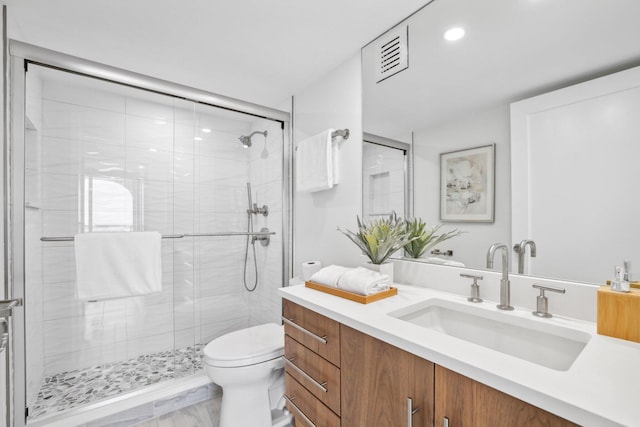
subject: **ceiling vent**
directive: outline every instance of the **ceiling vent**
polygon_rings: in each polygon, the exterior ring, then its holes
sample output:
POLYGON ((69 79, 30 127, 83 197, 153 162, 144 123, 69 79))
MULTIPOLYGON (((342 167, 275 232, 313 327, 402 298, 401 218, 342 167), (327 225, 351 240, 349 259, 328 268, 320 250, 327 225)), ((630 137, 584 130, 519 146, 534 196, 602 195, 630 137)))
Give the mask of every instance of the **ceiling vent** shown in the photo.
POLYGON ((408 26, 404 25, 393 29, 381 36, 376 43, 376 51, 378 56, 376 70, 376 82, 378 83, 408 68, 408 26))

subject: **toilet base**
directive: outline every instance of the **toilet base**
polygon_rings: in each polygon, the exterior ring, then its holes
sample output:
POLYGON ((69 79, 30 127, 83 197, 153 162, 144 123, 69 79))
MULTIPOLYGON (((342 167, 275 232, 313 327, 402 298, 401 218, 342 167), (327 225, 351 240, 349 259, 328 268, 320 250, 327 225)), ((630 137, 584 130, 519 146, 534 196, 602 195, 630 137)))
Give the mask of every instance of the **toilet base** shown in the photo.
POLYGON ((266 383, 264 390, 257 390, 253 387, 242 387, 232 386, 223 388, 223 393, 221 409, 220 427, 236 427, 240 426, 271 427, 271 410, 266 393, 266 383))
POLYGON ((283 362, 279 356, 277 359, 254 365, 235 368, 221 368, 210 366, 205 363, 205 369, 213 381, 222 387, 223 395, 222 395, 220 427, 236 427, 240 426, 263 427, 272 427, 272 407, 276 408, 277 402, 272 402, 274 396, 270 398, 270 388, 277 388, 284 381, 283 370, 283 362))
POLYGON ((265 392, 257 393, 253 395, 246 389, 235 387, 228 388, 227 392, 223 387, 223 395, 221 411, 220 427, 236 426, 277 427, 293 427, 293 417, 285 407, 280 408, 279 405, 282 395, 279 395, 280 399, 273 399, 284 384, 284 379, 282 375, 278 375, 269 392, 269 396, 265 400, 265 392), (239 410, 237 405, 241 405, 239 410))

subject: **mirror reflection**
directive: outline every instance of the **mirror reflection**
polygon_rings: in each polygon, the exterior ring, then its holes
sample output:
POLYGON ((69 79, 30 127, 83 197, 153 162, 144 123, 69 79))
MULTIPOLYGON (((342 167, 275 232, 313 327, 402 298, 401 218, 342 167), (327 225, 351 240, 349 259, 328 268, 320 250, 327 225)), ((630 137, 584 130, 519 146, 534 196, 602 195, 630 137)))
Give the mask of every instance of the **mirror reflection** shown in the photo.
MULTIPOLYGON (((536 0, 434 1, 363 48, 363 129, 368 133, 399 141, 413 140, 414 215, 432 224, 441 223, 441 154, 495 144, 494 221, 485 223, 461 221, 446 222, 442 229, 457 229, 467 232, 438 245, 439 257, 474 268, 486 268, 487 249, 496 242, 510 246, 511 271, 563 279, 597 283, 612 277, 614 267, 625 260, 640 263, 640 252, 633 253, 632 237, 638 226, 629 213, 640 203, 635 197, 633 168, 619 160, 634 157, 626 143, 638 135, 640 125, 625 108, 635 108, 640 78, 627 77, 623 102, 588 108, 593 99, 609 98, 614 88, 597 95, 587 93, 591 89, 576 85, 605 76, 618 80, 617 73, 640 65, 640 51, 637 47, 640 31, 633 18, 640 15, 640 2, 629 0, 610 2, 575 0, 552 2, 536 0), (569 99, 576 90, 587 114, 556 118, 552 128, 540 128, 550 133, 544 144, 522 137, 512 140, 520 125, 514 123, 511 105, 539 96, 555 96, 557 90, 569 99), (390 61, 384 50, 393 37, 407 33, 406 42, 407 68, 394 74, 393 67, 381 76, 380 69, 390 61), (626 215, 611 217, 611 198, 624 201, 626 215), (511 229, 517 225, 542 216, 544 211, 545 226, 511 229), (553 172, 564 171, 561 179, 543 176, 555 159, 563 159, 553 172), (448 41, 443 35, 452 28, 463 28, 464 37, 448 41), (516 249, 525 240, 533 240, 537 246, 533 259, 531 244, 523 246, 522 267, 516 249), (586 197, 573 189, 577 186, 588 189, 588 204, 567 205, 586 197), (522 184, 522 173, 531 170, 538 172, 534 181, 522 184), (577 147, 574 143, 586 133, 598 135, 577 147), (537 144, 534 157, 522 156, 533 144, 537 144), (594 248, 605 236, 609 236, 606 247, 594 248), (598 123, 585 131, 584 123, 598 123), (567 223, 578 224, 569 233, 567 223), (588 183, 581 186, 571 176, 588 183), (588 249, 583 242, 594 243, 588 249)), ((539 113, 531 109, 523 114, 525 124, 539 113)))

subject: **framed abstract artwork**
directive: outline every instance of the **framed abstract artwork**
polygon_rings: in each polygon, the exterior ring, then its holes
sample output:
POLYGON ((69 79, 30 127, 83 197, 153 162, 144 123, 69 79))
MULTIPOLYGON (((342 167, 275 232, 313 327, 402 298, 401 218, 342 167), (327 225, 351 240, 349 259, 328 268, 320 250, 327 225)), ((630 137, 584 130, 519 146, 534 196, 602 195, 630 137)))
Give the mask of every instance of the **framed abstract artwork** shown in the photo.
POLYGON ((440 154, 440 220, 444 222, 494 222, 495 192, 495 144, 449 152, 440 154))

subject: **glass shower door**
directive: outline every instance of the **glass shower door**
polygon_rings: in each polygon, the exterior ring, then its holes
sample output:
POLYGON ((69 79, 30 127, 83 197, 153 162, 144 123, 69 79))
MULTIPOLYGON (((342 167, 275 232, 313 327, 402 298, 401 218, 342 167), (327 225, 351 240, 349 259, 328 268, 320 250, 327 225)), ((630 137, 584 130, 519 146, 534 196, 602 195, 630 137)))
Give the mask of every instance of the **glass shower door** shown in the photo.
POLYGON ((24 151, 24 161, 15 162, 14 181, 24 181, 23 195, 13 203, 25 220, 11 224, 17 240, 24 246, 24 274, 13 285, 24 286, 26 343, 22 386, 30 421, 46 422, 48 417, 83 408, 149 385, 202 372, 201 348, 221 334, 256 324, 280 321, 280 301, 276 289, 283 285, 286 258, 286 160, 284 126, 281 122, 31 64, 27 67, 24 136, 14 151, 24 151), (157 292, 114 299, 79 299, 74 235, 83 233, 156 231, 162 234, 162 290, 157 292), (264 227, 275 233, 267 246, 260 236, 247 235, 249 227, 259 233, 264 227), (255 213, 248 202, 249 197, 256 203, 255 213), (269 214, 259 213, 268 204, 269 214))
MULTIPOLYGON (((193 103, 171 97, 30 64, 27 71, 24 188, 25 302, 25 322, 28 336, 26 358, 26 399, 31 419, 37 419, 90 404, 176 377, 175 329, 177 320, 174 302, 180 291, 174 279, 178 274, 175 264, 182 245, 169 237, 176 235, 176 187, 193 192, 189 171, 193 166, 193 156, 178 149, 177 116, 188 123, 180 143, 193 145, 193 103), (162 262, 162 280, 158 291, 141 294, 132 288, 130 293, 120 298, 80 298, 86 291, 78 280, 74 236, 81 233, 136 232, 155 231, 166 237, 161 240, 162 262)), ((192 313, 180 313, 191 319, 192 313)))

